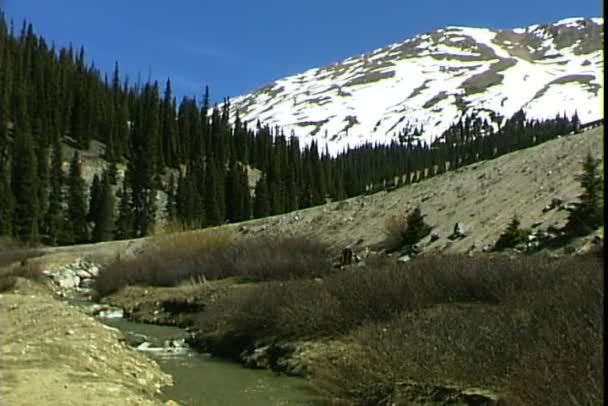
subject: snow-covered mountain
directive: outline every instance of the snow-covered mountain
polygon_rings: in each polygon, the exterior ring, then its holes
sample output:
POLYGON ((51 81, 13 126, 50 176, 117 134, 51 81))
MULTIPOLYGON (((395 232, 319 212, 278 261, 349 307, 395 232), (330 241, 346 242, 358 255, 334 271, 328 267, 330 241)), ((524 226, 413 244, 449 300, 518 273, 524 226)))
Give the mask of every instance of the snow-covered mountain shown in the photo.
POLYGON ((287 136, 293 133, 305 144, 315 139, 322 148, 327 144, 332 153, 367 142, 389 143, 404 126, 424 127, 423 140, 431 141, 442 134, 450 125, 465 115, 476 114, 489 119, 497 113, 503 117, 509 117, 522 108, 530 118, 551 118, 560 113, 571 115, 576 111, 583 123, 603 118, 603 18, 568 18, 549 25, 537 25, 509 30, 461 27, 447 27, 321 68, 316 68, 281 79, 254 92, 232 100, 232 109, 239 112, 240 119, 254 125, 258 120, 265 124, 281 127, 287 136))

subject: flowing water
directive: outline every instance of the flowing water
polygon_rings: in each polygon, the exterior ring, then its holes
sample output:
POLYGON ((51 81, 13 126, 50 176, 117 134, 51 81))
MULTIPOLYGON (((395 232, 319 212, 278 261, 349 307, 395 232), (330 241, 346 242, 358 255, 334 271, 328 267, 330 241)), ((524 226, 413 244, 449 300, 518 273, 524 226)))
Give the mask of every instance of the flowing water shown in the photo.
POLYGON ((313 395, 305 379, 281 376, 265 370, 247 369, 236 363, 220 359, 193 351, 183 342, 187 332, 179 328, 130 322, 123 319, 99 319, 101 321, 143 341, 137 348, 157 361, 162 369, 173 376, 174 386, 165 388, 161 396, 163 400, 174 400, 185 406, 237 406, 314 405, 313 395))

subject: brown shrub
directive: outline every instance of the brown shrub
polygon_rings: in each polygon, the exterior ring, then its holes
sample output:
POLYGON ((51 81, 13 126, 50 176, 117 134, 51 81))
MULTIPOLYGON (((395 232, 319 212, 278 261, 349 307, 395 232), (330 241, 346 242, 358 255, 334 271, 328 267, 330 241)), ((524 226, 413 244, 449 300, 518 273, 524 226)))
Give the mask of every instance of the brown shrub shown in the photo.
MULTIPOLYGON (((520 280, 504 291, 502 299, 495 304, 454 301, 448 300, 440 304, 402 313, 390 322, 367 323, 352 334, 355 344, 351 352, 314 369, 325 372, 315 378, 327 397, 358 404, 373 404, 392 399, 396 382, 411 381, 440 386, 455 385, 461 388, 482 387, 506 396, 515 404, 598 404, 603 397, 603 358, 602 339, 603 313, 602 270, 599 259, 589 256, 552 261, 524 258, 510 261, 512 269, 508 275, 490 271, 494 276, 485 285, 495 292, 502 292, 491 285, 498 281, 509 282, 515 274, 520 280), (526 271, 520 273, 518 267, 526 271)), ((459 291, 469 283, 456 282, 459 291)))
POLYGON ((37 249, 25 246, 24 244, 6 236, 0 236, 0 267, 4 267, 25 259, 41 255, 41 252, 37 249))
POLYGON ((402 235, 406 232, 407 228, 407 221, 406 216, 401 214, 389 216, 385 221, 384 227, 385 239, 385 244, 390 248, 397 248, 401 246, 402 235))
POLYGON ((193 232, 156 237, 146 246, 143 253, 132 259, 118 259, 100 272, 94 287, 100 296, 106 296, 127 285, 173 286, 184 280, 195 279, 204 279, 213 280, 236 276, 246 280, 258 281, 271 280, 282 280, 314 277, 326 274, 332 270, 325 253, 326 249, 325 245, 308 239, 295 237, 276 240, 266 239, 251 239, 233 242, 231 235, 221 231, 209 231, 205 233, 193 232))
POLYGON ((17 281, 17 278, 11 275, 1 275, 0 278, 0 293, 8 291, 12 289, 15 285, 17 281))
POLYGON ((378 269, 361 269, 332 274, 321 280, 291 280, 238 287, 207 308, 198 320, 199 337, 209 351, 235 356, 257 344, 283 339, 348 336, 354 343, 348 351, 313 369, 319 372, 314 379, 329 399, 354 404, 377 404, 392 399, 396 383, 410 380, 436 386, 455 385, 462 388, 481 387, 508 397, 516 404, 592 404, 602 397, 603 261, 594 255, 557 259, 541 257, 522 257, 511 259, 505 256, 492 255, 476 257, 457 256, 423 257, 407 263, 378 269))
POLYGON ((328 274, 332 269, 327 257, 327 247, 324 243, 303 237, 289 237, 278 239, 265 238, 245 240, 237 244, 227 252, 228 262, 228 268, 226 272, 231 276, 240 276, 254 281, 283 280, 320 277, 328 274))
POLYGON ((9 268, 0 269, 0 292, 4 292, 10 290, 15 286, 18 277, 28 279, 37 282, 41 282, 45 280, 45 278, 38 266, 24 262, 20 265, 16 265, 9 268))

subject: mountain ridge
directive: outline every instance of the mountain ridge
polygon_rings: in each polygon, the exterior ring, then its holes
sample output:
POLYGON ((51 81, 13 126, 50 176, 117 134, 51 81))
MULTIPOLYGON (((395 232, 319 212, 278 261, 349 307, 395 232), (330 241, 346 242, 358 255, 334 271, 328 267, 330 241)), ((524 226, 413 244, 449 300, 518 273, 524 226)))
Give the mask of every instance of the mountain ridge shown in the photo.
POLYGON ((399 132, 411 127, 422 128, 422 139, 428 143, 441 136, 449 126, 464 116, 475 115, 488 120, 495 128, 522 108, 530 118, 553 118, 557 114, 573 115, 575 110, 583 123, 603 118, 601 103, 603 95, 603 18, 574 18, 561 19, 553 24, 539 24, 508 30, 451 26, 436 30, 322 67, 309 69, 301 73, 280 79, 253 92, 233 99, 230 105, 243 121, 253 126, 258 120, 272 127, 280 127, 287 135, 294 134, 305 144, 315 141, 334 155, 348 148, 370 142, 384 144, 397 140, 399 132))

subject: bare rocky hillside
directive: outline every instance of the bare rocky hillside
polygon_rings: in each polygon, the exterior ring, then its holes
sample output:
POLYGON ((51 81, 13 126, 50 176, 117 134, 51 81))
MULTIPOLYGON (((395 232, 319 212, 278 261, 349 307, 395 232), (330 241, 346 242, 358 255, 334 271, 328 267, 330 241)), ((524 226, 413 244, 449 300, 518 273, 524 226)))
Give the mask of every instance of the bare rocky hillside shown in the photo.
MULTIPOLYGON (((568 215, 568 204, 576 201, 581 189, 576 177, 581 171, 582 161, 588 152, 603 159, 604 126, 578 134, 568 135, 531 148, 511 153, 494 160, 481 162, 415 184, 402 187, 390 192, 381 192, 271 217, 222 226, 246 237, 289 235, 307 235, 319 238, 331 245, 335 253, 348 246, 361 255, 367 248, 376 249, 385 238, 385 223, 392 215, 403 214, 418 205, 440 239, 430 243, 430 236, 421 242, 425 252, 481 252, 485 246, 493 244, 516 213, 520 217, 522 226, 538 230, 562 227, 568 215), (453 231, 456 223, 460 223, 468 235, 453 241, 447 238, 453 231), (544 209, 558 198, 562 203, 549 210, 544 209)), ((76 257, 89 257, 104 262, 110 261, 117 255, 136 255, 147 239, 140 239, 44 249, 45 255, 35 261, 51 262, 55 265, 72 262, 76 257)), ((603 236, 603 228, 597 232, 603 236)), ((578 245, 586 243, 584 238, 578 245)))
POLYGON ((317 236, 337 249, 350 246, 357 251, 376 246, 385 239, 385 223, 392 215, 403 214, 418 206, 440 238, 431 243, 429 236, 422 244, 427 252, 480 252, 484 246, 494 243, 515 214, 520 218, 522 227, 545 230, 565 224, 568 204, 576 201, 581 189, 576 177, 581 171, 582 161, 587 153, 603 159, 604 128, 601 126, 580 134, 568 135, 532 148, 511 153, 494 160, 481 162, 415 184, 402 187, 390 192, 383 192, 328 204, 292 213, 230 226, 254 235, 307 234, 317 236), (454 231, 455 223, 460 223, 469 235, 451 242, 447 237, 454 231), (547 211, 554 199, 559 199, 562 203, 547 211))

